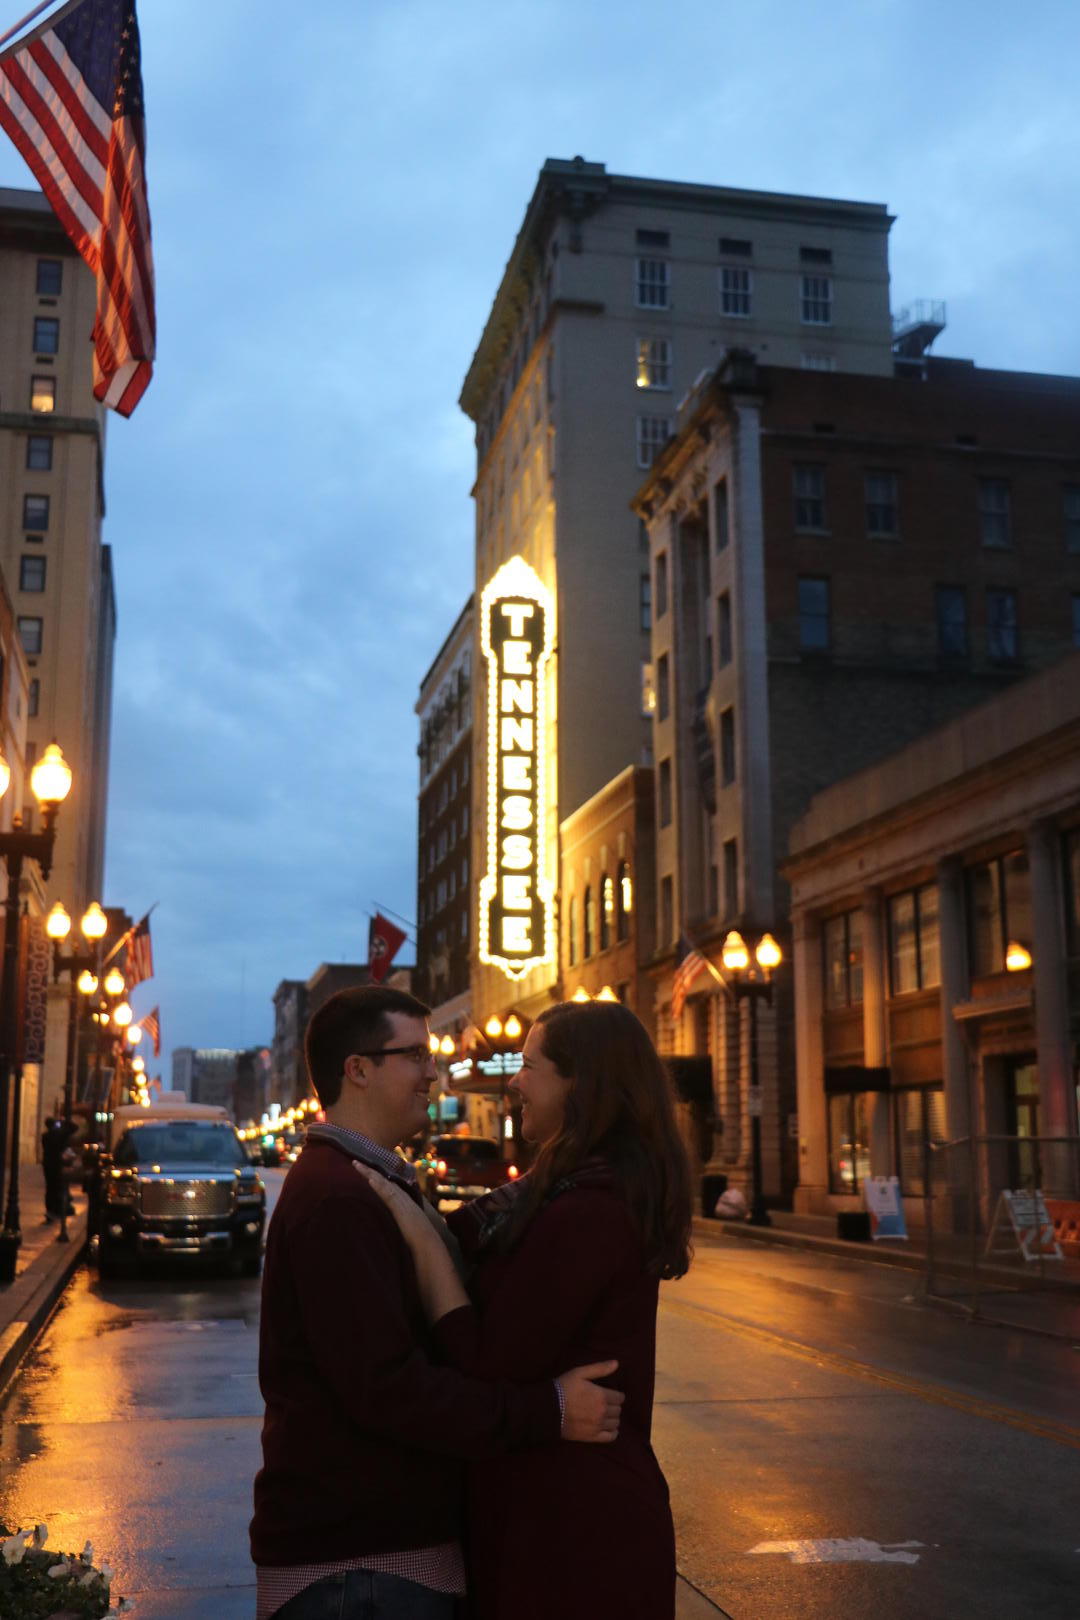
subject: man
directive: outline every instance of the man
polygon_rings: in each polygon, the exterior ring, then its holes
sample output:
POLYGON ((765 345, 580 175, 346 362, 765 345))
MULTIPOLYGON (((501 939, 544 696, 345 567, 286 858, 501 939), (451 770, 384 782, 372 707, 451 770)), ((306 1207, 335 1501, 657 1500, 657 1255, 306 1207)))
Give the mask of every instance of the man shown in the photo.
POLYGON ((336 993, 312 1018, 306 1036, 307 1064, 327 1122, 309 1127, 307 1144, 284 1184, 268 1233, 260 1337, 260 1381, 266 1408, 251 1534, 259 1594, 256 1620, 449 1620, 465 1585, 459 1531, 461 1463, 560 1441, 608 1442, 616 1436, 622 1396, 590 1381, 615 1371, 614 1361, 575 1369, 550 1382, 523 1386, 477 1382, 433 1362, 411 1258, 393 1218, 353 1165, 357 1160, 403 1184, 419 1202, 414 1173, 393 1149, 425 1126, 433 1069, 425 1004, 391 987, 368 986, 336 993))

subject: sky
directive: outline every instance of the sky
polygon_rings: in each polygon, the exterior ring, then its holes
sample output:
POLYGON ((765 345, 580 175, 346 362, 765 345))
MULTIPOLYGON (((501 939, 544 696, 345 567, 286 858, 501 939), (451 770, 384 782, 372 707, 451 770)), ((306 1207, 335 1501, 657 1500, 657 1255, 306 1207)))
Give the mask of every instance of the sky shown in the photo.
MULTIPOLYGON (((327 961, 364 961, 373 903, 415 918, 417 687, 472 587, 472 426, 456 405, 459 391, 543 160, 580 154, 615 173, 882 202, 897 216, 890 243, 894 310, 919 296, 946 300, 949 326, 935 348, 983 365, 1080 374, 1080 108, 1071 67, 1080 54, 1080 8, 1071 0, 1031 0, 1021 8, 979 0, 742 0, 575 0, 319 0, 317 7, 252 0, 139 0, 159 326, 156 378, 131 420, 108 423, 105 538, 112 548, 119 605, 105 902, 139 916, 151 905, 156 978, 134 992, 137 1016, 160 1004, 165 1085, 177 1045, 241 1047, 271 1040, 274 987, 327 961)), ((33 183, 14 147, 0 145, 0 186, 33 183)), ((8 25, 26 8, 8 0, 8 25)))

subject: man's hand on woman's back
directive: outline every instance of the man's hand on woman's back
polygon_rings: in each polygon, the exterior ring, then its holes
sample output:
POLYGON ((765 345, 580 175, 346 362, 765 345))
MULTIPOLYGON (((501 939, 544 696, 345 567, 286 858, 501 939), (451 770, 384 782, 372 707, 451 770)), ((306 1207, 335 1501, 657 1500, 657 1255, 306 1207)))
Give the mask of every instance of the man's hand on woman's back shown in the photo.
POLYGON ((563 1397, 563 1414, 561 1436, 562 1440, 590 1443, 609 1443, 617 1438, 624 1396, 621 1391, 604 1388, 593 1380, 609 1376, 617 1370, 618 1362, 614 1360, 575 1368, 559 1377, 557 1381, 561 1388, 563 1397))

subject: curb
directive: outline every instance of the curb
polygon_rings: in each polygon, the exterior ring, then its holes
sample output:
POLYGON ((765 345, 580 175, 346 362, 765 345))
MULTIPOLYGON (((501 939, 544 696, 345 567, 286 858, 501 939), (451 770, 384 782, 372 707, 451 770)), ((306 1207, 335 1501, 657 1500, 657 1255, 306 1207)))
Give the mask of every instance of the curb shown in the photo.
POLYGON ((70 1243, 66 1247, 53 1243, 36 1257, 0 1294, 0 1401, 6 1395, 26 1356, 46 1326, 71 1278, 83 1260, 87 1247, 86 1216, 82 1214, 69 1222, 70 1243))

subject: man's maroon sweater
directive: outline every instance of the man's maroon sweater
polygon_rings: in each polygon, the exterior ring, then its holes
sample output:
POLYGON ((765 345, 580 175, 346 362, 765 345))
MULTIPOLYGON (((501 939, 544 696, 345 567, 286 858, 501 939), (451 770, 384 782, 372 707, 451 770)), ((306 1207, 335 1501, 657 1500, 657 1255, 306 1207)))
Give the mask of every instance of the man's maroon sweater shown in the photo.
POLYGON ((263 1466, 255 1480, 251 1546, 256 1565, 306 1564, 437 1545, 460 1535, 460 1490, 453 1460, 481 1459, 558 1441, 560 1422, 558 1398, 550 1379, 525 1386, 472 1379, 433 1362, 411 1257, 391 1215, 342 1149, 327 1141, 310 1141, 287 1176, 268 1230, 260 1332, 260 1382, 266 1409, 262 1434, 263 1466))

